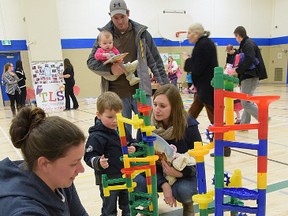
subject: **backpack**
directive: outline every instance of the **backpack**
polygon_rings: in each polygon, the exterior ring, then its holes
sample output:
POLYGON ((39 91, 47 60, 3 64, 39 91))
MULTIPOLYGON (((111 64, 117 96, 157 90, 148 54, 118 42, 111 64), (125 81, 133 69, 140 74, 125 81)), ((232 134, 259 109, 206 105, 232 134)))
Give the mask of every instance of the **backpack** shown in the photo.
MULTIPOLYGON (((255 43, 255 49, 256 47, 255 54, 255 58, 254 62, 250 65, 248 69, 251 70, 257 69, 256 70, 257 75, 259 78, 259 80, 267 79, 268 77, 265 65, 259 48, 255 43)), ((245 57, 244 53, 240 53, 236 55, 235 56, 234 63, 234 67, 236 67, 244 61, 245 57)))
POLYGON ((261 52, 258 46, 256 44, 256 57, 258 58, 259 62, 260 63, 256 65, 256 68, 257 74, 259 78, 259 80, 263 80, 268 78, 268 77, 265 65, 262 57, 261 52))

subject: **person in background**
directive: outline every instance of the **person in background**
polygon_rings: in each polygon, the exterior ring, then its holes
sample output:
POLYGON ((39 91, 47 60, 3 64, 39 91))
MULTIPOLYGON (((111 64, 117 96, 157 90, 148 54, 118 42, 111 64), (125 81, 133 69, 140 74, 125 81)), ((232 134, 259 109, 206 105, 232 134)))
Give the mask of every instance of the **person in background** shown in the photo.
MULTIPOLYGON (((230 44, 228 44, 225 51, 227 52, 225 68, 224 74, 225 72, 229 75, 231 75, 230 72, 232 72, 232 68, 234 67, 235 57, 237 53, 237 50, 230 44)), ((241 117, 240 112, 243 108, 239 99, 235 99, 234 102, 234 111, 236 115, 235 121, 236 120, 234 124, 240 124, 240 121, 241 117)))
POLYGON ((194 91, 193 86, 192 73, 191 72, 187 72, 187 73, 186 77, 188 86, 187 90, 188 88, 188 93, 193 93, 193 89, 194 91))
MULTIPOLYGON (((106 30, 112 33, 115 47, 116 46, 120 53, 130 53, 124 59, 125 62, 131 62, 138 60, 139 64, 135 73, 136 76, 140 78, 140 83, 133 86, 130 86, 126 78, 124 69, 121 67, 121 63, 110 64, 104 65, 102 61, 96 60, 94 56, 97 49, 99 48, 97 40, 95 42, 87 61, 88 68, 95 73, 102 77, 101 82, 102 92, 111 91, 117 93, 123 102, 123 108, 122 113, 124 117, 131 118, 132 116, 132 111, 136 114, 138 113, 137 104, 137 100, 131 96, 135 93, 136 89, 140 88, 146 92, 148 101, 151 105, 152 88, 149 75, 149 67, 159 85, 169 83, 163 62, 151 35, 147 30, 147 27, 134 21, 129 18, 130 12, 124 0, 111 0, 110 5, 110 13, 111 21, 101 28, 99 28, 100 32, 106 30), (110 75, 120 76, 116 81, 109 81, 104 78, 110 75)), ((133 130, 129 124, 127 127, 130 132, 133 130)))
POLYGON ((88 216, 78 197, 77 192, 73 183, 78 174, 84 172, 84 168, 81 162, 84 152, 84 145, 85 137, 82 131, 72 123, 60 117, 56 116, 47 117, 45 112, 40 108, 35 108, 23 107, 12 121, 9 132, 11 137, 12 144, 23 152, 24 160, 11 161, 8 157, 0 162, 0 215, 37 215, 78 216, 88 216))
MULTIPOLYGON (((130 214, 128 192, 127 190, 122 190, 110 191, 110 196, 105 197, 103 191, 103 186, 101 180, 101 175, 106 174, 109 179, 118 178, 122 177, 121 169, 124 167, 123 162, 120 161, 120 157, 123 156, 121 143, 117 128, 117 118, 116 114, 121 112, 122 108, 122 101, 116 93, 108 91, 99 96, 97 100, 97 109, 94 126, 90 127, 89 132, 89 136, 86 143, 86 151, 84 157, 86 164, 95 170, 96 185, 99 185, 100 195, 102 199, 102 208, 101 210, 102 216, 106 216, 117 215, 117 199, 119 203, 119 207, 122 211, 122 216, 129 216, 130 214)), ((136 150, 136 146, 128 146, 128 153, 134 153, 136 150)), ((128 145, 133 141, 131 136, 128 131, 126 137, 127 137, 128 145)))
MULTIPOLYGON (((259 80, 259 74, 256 67, 255 63, 254 63, 257 56, 257 52, 259 48, 257 46, 254 41, 253 41, 247 36, 246 29, 242 26, 238 26, 234 31, 235 38, 240 45, 239 49, 239 53, 244 53, 245 57, 243 61, 239 63, 238 67, 233 69, 233 75, 239 78, 240 82, 240 88, 241 92, 246 94, 253 95, 254 92, 258 84, 259 80)), ((251 115, 258 121, 258 107, 252 102, 241 100, 241 105, 243 106, 244 110, 242 114, 240 124, 249 124, 251 120, 251 115)), ((266 69, 265 72, 266 74, 266 69)))
POLYGON ((189 110, 189 112, 193 117, 197 119, 197 118, 204 107, 205 107, 210 123, 213 124, 214 122, 214 90, 211 85, 211 81, 214 75, 214 68, 218 66, 217 53, 215 45, 213 41, 209 37, 210 33, 209 31, 205 31, 202 25, 198 23, 192 25, 188 28, 188 32, 187 37, 190 43, 194 43, 195 45, 191 57, 190 57, 184 52, 182 58, 185 60, 184 69, 187 72, 191 72, 193 79, 193 83, 197 90, 197 92, 194 96, 194 100, 189 110))
POLYGON ((5 92, 9 98, 10 102, 10 108, 14 117, 16 115, 16 111, 15 102, 16 100, 16 104, 18 108, 20 103, 19 100, 19 96, 21 93, 21 91, 18 85, 19 78, 18 77, 14 71, 14 67, 12 63, 9 62, 4 65, 4 70, 2 75, 2 79, 6 86, 5 92))
POLYGON ((233 45, 229 44, 226 46, 226 50, 225 50, 227 53, 226 60, 226 64, 224 68, 226 68, 227 63, 228 64, 231 64, 233 66, 235 58, 235 56, 237 52, 235 48, 233 48, 233 45))
POLYGON ((74 70, 73 66, 68 58, 65 58, 64 61, 64 71, 62 76, 59 77, 64 78, 65 84, 65 107, 64 111, 67 111, 71 109, 70 104, 70 96, 73 102, 73 109, 78 109, 79 105, 78 106, 78 102, 74 94, 74 90, 73 90, 75 83, 74 74, 74 70))
POLYGON ((177 85, 178 77, 177 72, 179 68, 177 62, 172 58, 174 57, 170 56, 168 58, 168 70, 167 68, 168 77, 170 81, 170 83, 171 83, 177 87, 177 85))
POLYGON ((22 62, 21 60, 17 60, 16 64, 16 68, 15 72, 19 79, 18 81, 18 85, 21 91, 20 95, 19 93, 19 98, 18 100, 19 104, 17 104, 17 108, 20 109, 25 106, 26 102, 26 97, 27 93, 26 88, 26 78, 25 73, 23 69, 22 62))
MULTIPOLYGON (((157 128, 153 132, 161 137, 169 143, 174 145, 177 149, 177 152, 181 154, 185 153, 190 149, 194 149, 194 142, 198 141, 202 141, 200 133, 198 129, 198 122, 184 110, 183 102, 180 94, 177 88, 172 84, 166 84, 157 89, 153 97, 153 106, 152 119, 151 123, 157 128)), ((181 171, 176 170, 174 167, 169 165, 165 160, 160 160, 160 166, 157 162, 157 182, 158 190, 164 192, 164 201, 171 207, 176 206, 176 200, 183 204, 183 216, 189 216, 194 215, 192 196, 197 193, 197 184, 196 171, 194 166, 187 166, 181 171), (166 175, 176 177, 177 179, 175 183, 171 186, 165 177, 166 175)), ((146 192, 146 179, 144 175, 139 175, 134 179, 137 184, 136 191, 146 192)))

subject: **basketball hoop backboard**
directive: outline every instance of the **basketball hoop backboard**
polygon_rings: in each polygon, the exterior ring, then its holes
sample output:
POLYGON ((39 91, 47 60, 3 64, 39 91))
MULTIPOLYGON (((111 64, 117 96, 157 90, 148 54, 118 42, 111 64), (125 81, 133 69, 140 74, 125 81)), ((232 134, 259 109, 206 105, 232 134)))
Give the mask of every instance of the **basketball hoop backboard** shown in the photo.
POLYGON ((184 13, 161 13, 159 16, 159 33, 162 38, 167 39, 173 41, 177 41, 181 40, 183 42, 186 38, 186 34, 180 34, 176 36, 176 32, 186 32, 188 28, 190 23, 192 23, 192 19, 191 15, 184 13))

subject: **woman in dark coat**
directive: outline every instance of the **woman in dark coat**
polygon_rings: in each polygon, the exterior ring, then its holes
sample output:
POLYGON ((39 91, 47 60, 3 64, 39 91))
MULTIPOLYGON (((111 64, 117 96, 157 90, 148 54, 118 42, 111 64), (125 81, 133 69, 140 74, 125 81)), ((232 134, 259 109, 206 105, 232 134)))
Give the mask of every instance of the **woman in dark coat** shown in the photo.
POLYGON ((191 106, 188 112, 196 119, 199 115, 203 108, 205 107, 209 120, 213 125, 214 119, 214 90, 211 85, 211 81, 214 75, 214 68, 218 66, 217 54, 215 45, 213 41, 209 38, 210 32, 204 30, 203 26, 197 23, 189 27, 187 37, 190 43, 195 43, 195 46, 193 50, 190 58, 188 58, 188 55, 183 54, 183 58, 186 59, 184 67, 184 70, 192 73, 193 81, 194 85, 197 89, 197 93, 191 106))
POLYGON ((26 91, 26 78, 25 73, 23 69, 22 62, 21 60, 17 60, 16 64, 16 68, 15 72, 19 79, 18 81, 18 85, 21 91, 21 92, 18 97, 19 97, 17 107, 18 110, 25 106, 27 92, 26 91))

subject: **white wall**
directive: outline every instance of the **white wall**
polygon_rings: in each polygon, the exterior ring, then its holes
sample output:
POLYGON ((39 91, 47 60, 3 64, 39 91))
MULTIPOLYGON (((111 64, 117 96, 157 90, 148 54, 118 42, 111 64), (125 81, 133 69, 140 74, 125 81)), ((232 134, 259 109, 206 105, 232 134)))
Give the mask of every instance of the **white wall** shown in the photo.
MULTIPOLYGON (((233 37, 233 31, 237 25, 241 25, 245 26, 250 37, 276 37, 288 35, 288 19, 285 17, 288 9, 288 0, 232 0, 182 0, 178 2, 174 0, 126 0, 128 7, 131 11, 130 18, 149 27, 149 32, 155 37, 160 37, 159 26, 159 18, 163 10, 186 10, 190 18, 184 23, 174 19, 172 22, 167 19, 166 25, 161 23, 161 28, 169 30, 171 26, 179 26, 179 30, 183 26, 188 26, 195 22, 199 22, 203 24, 206 29, 211 31, 211 37, 233 37)), ((95 38, 98 34, 97 28, 103 26, 108 22, 110 18, 108 14, 109 10, 109 0, 57 0, 57 4, 59 21, 59 30, 61 38, 95 38)), ((26 39, 25 30, 23 23, 23 17, 19 0, 0 0, 0 39, 26 39)))
POLYGON ((14 40, 18 40, 25 39, 25 31, 23 22, 23 18, 21 10, 21 5, 19 0, 0 0, 0 38, 1 40, 5 39, 14 40))
MULTIPOLYGON (((174 0, 146 0, 144 1, 126 0, 127 5, 130 10, 130 18, 149 27, 149 32, 155 37, 160 37, 161 33, 159 29, 165 29, 170 32, 171 27, 178 26, 180 31, 184 25, 186 28, 194 22, 199 22, 203 24, 206 29, 211 31, 211 37, 233 37, 233 31, 238 25, 242 25, 246 27, 247 31, 251 37, 271 37, 273 4, 278 4, 278 1, 274 2, 271 0, 211 0, 181 0, 181 4, 177 4, 174 0), (184 23, 180 21, 175 20, 176 15, 173 21, 168 18, 165 26, 159 25, 159 18, 164 10, 185 10, 191 18, 184 23)), ((94 38, 98 34, 97 27, 102 27, 108 22, 110 18, 108 14, 109 10, 109 1, 103 1, 87 0, 84 5, 81 0, 58 0, 58 11, 61 15, 59 19, 61 38, 94 38), (67 19, 71 19, 70 23, 67 19), (69 9, 67 8, 69 4, 69 9)), ((288 5, 288 1, 283 0, 282 4, 288 5)))
POLYGON ((273 3, 271 21, 272 21, 271 32, 271 37, 287 36, 288 34, 288 20, 287 16, 288 8, 288 1, 286 0, 272 0, 273 3))
POLYGON ((25 18, 24 26, 25 24, 26 36, 27 44, 29 44, 28 50, 30 55, 30 61, 47 61, 62 60, 62 49, 60 41, 61 39, 59 31, 58 18, 58 14, 56 10, 57 4, 57 0, 22 0, 23 14, 25 18))

